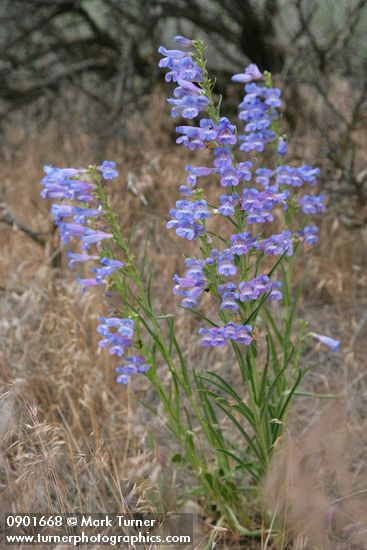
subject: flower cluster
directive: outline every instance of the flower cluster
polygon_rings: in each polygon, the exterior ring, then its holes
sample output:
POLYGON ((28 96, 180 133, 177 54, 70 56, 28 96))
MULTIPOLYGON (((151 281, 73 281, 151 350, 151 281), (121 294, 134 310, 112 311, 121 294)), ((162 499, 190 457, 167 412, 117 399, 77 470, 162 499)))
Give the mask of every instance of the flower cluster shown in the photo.
POLYGON ((187 175, 186 182, 178 190, 187 197, 179 201, 170 212, 171 218, 166 227, 175 229, 177 235, 188 240, 199 240, 203 243, 205 252, 202 260, 186 259, 187 270, 183 277, 174 275, 174 294, 181 296, 183 307, 195 308, 204 289, 216 294, 221 299, 220 316, 225 326, 200 330, 203 345, 224 345, 230 340, 247 345, 251 342, 250 332, 232 321, 260 297, 282 300, 281 281, 271 281, 267 274, 251 276, 248 270, 243 270, 250 256, 254 256, 256 267, 263 255, 292 257, 296 243, 315 244, 318 238, 316 225, 293 229, 290 223, 292 213, 296 208, 307 216, 325 212, 325 197, 307 194, 300 198, 293 195, 304 185, 314 186, 320 169, 306 165, 296 166, 280 163, 280 158, 288 154, 287 138, 279 133, 277 120, 281 101, 281 90, 272 86, 270 75, 262 73, 253 63, 241 73, 234 75, 232 81, 244 84, 245 95, 239 107, 239 119, 244 125, 242 135, 228 118, 219 115, 219 110, 214 104, 200 43, 180 36, 175 39, 185 50, 167 50, 161 46, 158 51, 164 56, 159 65, 167 69, 166 80, 179 84, 173 93, 177 99, 168 100, 174 107, 172 115, 190 119, 196 118, 202 113, 202 118, 195 124, 177 125, 177 142, 192 151, 208 149, 212 158, 207 166, 186 166, 187 175), (219 238, 218 243, 225 245, 220 249, 213 246, 213 231, 208 234, 208 220, 216 215, 224 216, 236 229, 228 239, 219 238), (197 188, 198 178, 218 178, 220 188, 225 188, 225 193, 219 195, 218 206, 209 206, 204 197, 204 187, 197 188), (270 234, 264 231, 274 219, 274 210, 288 211, 291 204, 291 212, 283 217, 286 226, 278 233, 270 234), (269 146, 278 158, 273 169, 259 165, 258 156, 269 146), (241 340, 244 331, 247 336, 241 340))
MULTIPOLYGON (((209 100, 204 94, 202 90, 196 83, 202 82, 204 77, 202 68, 197 65, 193 59, 192 53, 180 50, 168 50, 161 46, 158 51, 164 56, 159 63, 159 67, 169 69, 165 77, 167 82, 174 81, 177 85, 174 91, 174 98, 169 98, 168 102, 173 106, 172 111, 172 116, 177 117, 181 114, 183 118, 192 119, 198 116, 200 112, 209 104, 209 100)), ((180 44, 186 46, 190 46, 192 42, 185 44, 177 37, 180 44)))
POLYGON ((238 344, 246 345, 250 345, 253 339, 251 335, 253 328, 252 326, 247 324, 245 325, 228 322, 223 327, 203 328, 198 329, 201 337, 201 344, 204 346, 213 347, 218 346, 222 347, 227 345, 229 340, 238 344))
POLYGON ((184 307, 191 308, 195 306, 199 297, 202 293, 206 286, 207 282, 203 272, 204 262, 190 258, 186 258, 185 263, 188 269, 187 269, 183 278, 176 274, 173 278, 174 282, 176 283, 173 290, 174 294, 183 297, 181 304, 184 307))
POLYGON ((279 89, 259 86, 254 82, 245 85, 245 95, 240 105, 239 119, 245 122, 244 134, 238 136, 241 142, 240 149, 245 152, 255 151, 259 153, 263 152, 266 145, 276 140, 277 136, 276 132, 271 128, 272 122, 277 116, 277 109, 281 104, 280 97, 281 93, 279 89))
POLYGON ((170 210, 170 214, 173 219, 167 223, 167 228, 175 228, 177 235, 184 238, 191 240, 203 235, 206 231, 200 221, 207 219, 210 214, 205 200, 194 201, 194 202, 186 200, 181 200, 176 202, 176 208, 170 210))
MULTIPOLYGON (((49 166, 44 166, 45 176, 41 182, 43 189, 41 193, 42 198, 55 199, 63 202, 52 204, 51 212, 58 227, 62 243, 67 244, 74 238, 79 240, 83 252, 76 252, 68 251, 69 267, 73 268, 77 263, 92 264, 91 276, 86 278, 76 278, 84 292, 87 288, 99 285, 108 285, 111 275, 127 266, 125 262, 110 257, 109 251, 104 246, 105 241, 112 239, 113 235, 103 222, 104 210, 97 198, 95 180, 91 171, 86 169, 60 168, 49 166), (93 247, 94 253, 88 251, 93 247)), ((100 318, 100 323, 97 329, 102 338, 99 344, 101 348, 109 347, 109 354, 120 357, 124 355, 125 364, 116 368, 118 373, 117 382, 127 383, 129 375, 139 372, 145 372, 149 368, 141 356, 130 356, 125 354, 134 344, 134 321, 128 318, 124 319, 114 317, 100 318)), ((105 180, 110 180, 118 176, 115 161, 104 161, 97 169, 99 174, 105 180)))

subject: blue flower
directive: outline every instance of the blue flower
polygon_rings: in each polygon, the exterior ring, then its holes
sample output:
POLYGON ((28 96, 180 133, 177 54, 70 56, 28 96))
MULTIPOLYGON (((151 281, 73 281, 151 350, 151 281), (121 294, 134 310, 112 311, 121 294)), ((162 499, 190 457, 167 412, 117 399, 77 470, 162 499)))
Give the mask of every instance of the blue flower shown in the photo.
POLYGON ((112 355, 122 356, 129 347, 133 344, 134 332, 134 321, 130 319, 122 319, 114 317, 112 318, 108 318, 100 317, 100 323, 97 328, 97 332, 103 336, 102 340, 98 343, 101 348, 109 347, 109 353, 112 355), (113 333, 110 329, 114 329, 113 333))
POLYGON ((233 262, 234 256, 229 248, 228 249, 219 254, 217 262, 218 262, 218 274, 219 274, 225 277, 229 277, 235 275, 237 271, 237 269, 233 262))
POLYGON ((83 292, 85 292, 87 288, 101 284, 103 283, 99 282, 94 278, 77 278, 78 285, 79 284, 82 288, 83 292))
POLYGON ((218 135, 218 131, 219 129, 212 119, 204 118, 200 120, 199 126, 200 128, 198 129, 200 138, 204 141, 207 142, 215 141, 217 139, 218 135))
POLYGON ((174 41, 180 45, 184 47, 191 47, 193 44, 193 40, 189 39, 186 37, 180 35, 176 35, 174 38, 174 41))
POLYGON ((201 343, 203 346, 216 347, 223 347, 227 345, 228 339, 242 345, 250 345, 252 341, 252 325, 240 325, 233 322, 229 322, 222 327, 204 328, 199 328, 199 333, 201 337, 201 343))
POLYGON ((277 148, 277 154, 281 156, 286 156, 288 152, 288 146, 286 140, 282 137, 280 137, 278 141, 277 148))
POLYGON ((239 136, 242 142, 240 149, 246 152, 254 151, 259 152, 263 152, 267 144, 273 142, 277 136, 275 132, 270 129, 272 119, 278 116, 276 110, 281 104, 280 96, 282 92, 276 88, 270 88, 259 86, 252 82, 245 86, 245 95, 240 105, 239 119, 245 121, 245 133, 239 136))
POLYGON ((183 299, 181 303, 183 307, 191 308, 196 305, 198 299, 207 285, 207 281, 203 272, 204 263, 200 260, 196 260, 191 258, 186 258, 185 263, 188 269, 187 269, 183 277, 180 277, 176 274, 173 278, 174 282, 176 283, 173 289, 173 293, 182 297, 183 299))
POLYGON ((190 126, 179 126, 176 128, 176 132, 182 134, 176 141, 177 144, 182 144, 186 147, 191 150, 203 150, 205 146, 204 142, 201 136, 198 128, 190 126))
POLYGON ((106 257, 101 260, 101 264, 105 267, 99 268, 93 268, 92 271, 96 273, 95 277, 98 284, 106 282, 107 277, 111 276, 114 272, 126 266, 126 264, 117 260, 112 260, 106 257))
POLYGON ((317 183, 317 176, 319 173, 319 169, 304 165, 300 167, 293 167, 286 165, 280 166, 277 169, 276 183, 280 185, 287 185, 295 187, 301 187, 303 183, 307 183, 313 185, 317 183))
POLYGON ((116 168, 116 163, 113 161, 109 161, 105 160, 99 167, 100 172, 101 171, 102 175, 105 180, 110 180, 115 178, 118 177, 119 173, 118 172, 115 168, 116 168))
POLYGON ((326 345, 334 352, 338 352, 340 349, 340 341, 336 340, 324 335, 321 335, 313 332, 309 334, 322 343, 326 345))
POLYGON ((267 275, 263 274, 258 276, 250 281, 243 281, 239 283, 239 289, 240 293, 239 297, 242 302, 250 301, 255 300, 260 296, 269 293, 269 298, 272 300, 282 300, 282 294, 280 290, 281 286, 281 282, 277 281, 271 282, 267 275))
POLYGON ((308 215, 312 214, 323 213, 326 211, 325 202, 326 197, 323 195, 318 196, 314 195, 304 195, 300 200, 299 198, 299 203, 301 206, 303 212, 308 215))
POLYGON ((127 384, 130 376, 139 373, 144 373, 148 371, 150 367, 146 362, 145 358, 140 355, 136 355, 132 356, 125 356, 124 359, 125 362, 123 366, 117 366, 115 370, 119 374, 115 380, 119 383, 127 384))
POLYGON ((63 244, 67 244, 73 237, 81 237, 86 234, 87 228, 80 224, 74 223, 67 223, 63 222, 59 224, 60 237, 63 244))
POLYGON ((69 218, 73 216, 76 211, 76 207, 72 205, 65 205, 53 204, 51 207, 51 213, 57 223, 64 218, 69 218))
POLYGON ((230 238, 231 242, 231 247, 230 249, 232 253, 240 256, 248 253, 249 251, 258 247, 256 240, 251 233, 247 232, 243 232, 245 233, 232 234, 230 238))
POLYGON ((318 241, 318 227, 316 226, 306 226, 303 231, 303 234, 304 242, 311 245, 316 244, 318 241))
POLYGON ((263 75, 256 64, 250 64, 247 68, 246 66, 244 73, 238 73, 234 75, 231 77, 232 81, 242 83, 249 83, 255 80, 259 80, 263 79, 263 75))
POLYGON ((222 145, 234 145, 237 141, 235 133, 235 127, 226 117, 222 117, 218 122, 217 131, 217 142, 222 145))
POLYGON ((237 204, 239 198, 238 194, 234 194, 230 195, 221 195, 219 201, 220 199, 220 206, 218 207, 218 211, 221 215, 226 216, 232 216, 235 214, 235 210, 236 202, 237 204))
POLYGON ((291 232, 286 230, 278 234, 272 235, 272 236, 259 242, 259 247, 263 250, 266 255, 281 255, 285 253, 288 257, 293 255, 293 242, 291 232))
POLYGON ((168 228, 174 228, 177 235, 188 240, 192 240, 197 238, 205 233, 205 227, 199 222, 208 218, 210 214, 205 200, 198 201, 180 200, 176 202, 176 208, 170 209, 170 214, 173 219, 168 222, 166 226, 168 228))
POLYGON ((82 237, 82 248, 83 250, 87 250, 90 245, 98 243, 106 239, 110 239, 114 236, 110 233, 99 231, 88 228, 83 228, 85 229, 85 231, 82 237))
POLYGON ((81 262, 83 263, 91 261, 95 261, 99 259, 99 256, 95 255, 90 255, 83 253, 74 253, 70 251, 67 252, 69 259, 68 265, 70 268, 74 267, 75 263, 77 262, 81 262))

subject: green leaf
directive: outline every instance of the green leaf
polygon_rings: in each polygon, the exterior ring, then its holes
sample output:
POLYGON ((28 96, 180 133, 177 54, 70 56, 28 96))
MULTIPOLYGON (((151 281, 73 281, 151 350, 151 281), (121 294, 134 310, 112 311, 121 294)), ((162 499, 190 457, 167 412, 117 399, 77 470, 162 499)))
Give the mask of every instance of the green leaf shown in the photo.
POLYGON ((203 314, 197 310, 194 310, 190 308, 187 308, 183 306, 177 306, 183 309, 188 311, 192 314, 196 315, 201 318, 202 318, 207 321, 210 325, 217 327, 219 327, 219 325, 209 319, 203 314))
MULTIPOLYGON (((294 390, 293 394, 299 396, 324 399, 337 399, 340 397, 338 394, 332 393, 321 394, 309 391, 303 390, 294 390)), ((287 390, 282 394, 286 396, 290 394, 291 390, 287 390)))
POLYGON ((292 356, 294 351, 294 346, 288 359, 285 363, 285 364, 280 371, 279 371, 270 387, 262 405, 261 410, 260 418, 262 419, 263 418, 267 408, 273 392, 277 386, 278 382, 288 366, 290 360, 292 356))
POLYGON ((222 453, 223 453, 229 456, 235 460, 242 468, 247 470, 259 483, 260 481, 260 477, 256 474, 252 468, 252 462, 245 462, 238 457, 230 451, 226 449, 221 449, 219 448, 215 450, 222 453))
MULTIPOLYGON (((252 426, 254 426, 254 419, 252 411, 249 408, 243 401, 239 395, 235 391, 224 379, 215 373, 208 371, 208 374, 213 377, 213 379, 202 376, 200 377, 205 381, 210 383, 217 387, 227 394, 234 398, 238 405, 237 409, 245 416, 252 426)), ((234 408, 234 406, 231 407, 234 408)))
POLYGON ((216 400, 216 404, 222 411, 232 422, 234 426, 238 429, 242 436, 244 438, 248 445, 253 451, 263 466, 265 468, 265 463, 262 456, 260 451, 257 448, 252 438, 241 425, 231 412, 226 409, 224 405, 216 400))
POLYGON ((173 463, 183 463, 185 462, 185 458, 180 453, 176 453, 176 454, 172 456, 171 461, 173 463))

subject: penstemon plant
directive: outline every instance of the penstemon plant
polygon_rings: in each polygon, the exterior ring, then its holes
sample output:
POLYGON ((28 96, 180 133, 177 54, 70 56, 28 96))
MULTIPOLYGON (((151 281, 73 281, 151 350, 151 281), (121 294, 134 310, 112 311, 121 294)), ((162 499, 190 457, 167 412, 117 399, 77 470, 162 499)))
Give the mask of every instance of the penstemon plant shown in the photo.
MULTIPOLYGON (((185 196, 172 208, 167 226, 180 237, 198 243, 195 257, 185 257, 184 275, 174 275, 173 294, 181 298, 181 306, 196 315, 202 324, 198 332, 203 347, 227 347, 233 364, 239 368, 229 378, 211 370, 197 370, 187 363, 186 356, 176 337, 173 315, 158 309, 152 295, 152 268, 146 256, 137 260, 131 248, 130 238, 123 235, 119 221, 109 203, 108 182, 118 176, 115 163, 110 161, 84 169, 45 167, 41 197, 61 200, 50 209, 59 228, 62 243, 67 244, 74 237, 80 240, 82 252, 68 252, 70 268, 76 263, 92 264, 92 277, 77 279, 83 289, 104 284, 107 293, 118 291, 120 305, 99 318, 97 330, 101 337, 99 346, 120 359, 116 369, 116 381, 127 385, 132 376, 140 373, 148 378, 164 410, 166 427, 179 446, 171 460, 185 467, 196 477, 201 506, 218 510, 218 520, 247 535, 260 534, 250 501, 258 503, 258 489, 269 467, 274 449, 284 430, 286 415, 293 396, 302 393, 299 386, 305 371, 299 366, 305 341, 310 335, 336 351, 340 342, 322 335, 307 332, 304 321, 295 326, 297 305, 302 289, 302 282, 294 289, 294 264, 302 245, 310 246, 317 242, 318 227, 308 224, 308 216, 325 211, 325 196, 299 193, 300 187, 316 185, 319 170, 308 165, 296 166, 282 163, 287 151, 287 140, 279 128, 280 90, 273 87, 271 75, 251 65, 231 79, 245 85, 239 115, 242 135, 230 120, 220 115, 220 101, 215 103, 213 93, 214 84, 207 72, 203 42, 179 36, 174 39, 182 48, 177 50, 158 49, 162 56, 159 66, 166 69, 166 81, 175 83, 174 97, 169 99, 173 115, 193 122, 177 127, 177 143, 193 151, 205 151, 208 166, 186 166, 187 182, 178 189, 185 196), (199 305, 203 293, 210 296, 217 312, 214 319, 199 305), (218 179, 221 190, 210 202, 218 179), (283 304, 275 313, 271 303, 276 301, 283 304), (169 374, 162 382, 161 370, 165 368, 169 374), (199 187, 202 178, 208 178, 211 182, 199 187), (272 233, 271 226, 276 219, 277 232, 272 233)), ((158 414, 155 407, 146 403, 151 413, 158 414)))

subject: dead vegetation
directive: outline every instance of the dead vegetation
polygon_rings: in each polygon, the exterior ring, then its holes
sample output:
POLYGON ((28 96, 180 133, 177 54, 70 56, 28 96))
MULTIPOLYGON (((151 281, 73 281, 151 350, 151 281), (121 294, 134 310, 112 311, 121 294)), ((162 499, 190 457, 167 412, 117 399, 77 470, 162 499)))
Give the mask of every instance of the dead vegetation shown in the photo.
MULTIPOLYGON (((148 389, 144 380, 134 381, 134 391, 115 385, 112 364, 106 355, 97 352, 96 319, 103 311, 102 297, 93 292, 82 295, 70 272, 53 230, 47 207, 39 198, 42 164, 81 165, 100 161, 88 135, 72 133, 65 137, 64 131, 49 125, 40 135, 32 136, 21 149, 9 151, 1 166, 2 199, 13 216, 13 223, 0 224, 1 262, 0 272, 1 302, 0 335, 1 339, 0 458, 1 508, 6 511, 110 512, 124 510, 174 510, 180 503, 180 485, 187 483, 169 464, 169 446, 162 427, 153 425, 149 416, 134 400, 134 395, 147 396, 148 389), (14 218, 44 238, 45 245, 25 232, 14 218)), ((310 349, 304 358, 305 366, 314 365, 307 379, 307 390, 342 395, 333 409, 321 399, 300 397, 291 412, 288 428, 289 436, 279 447, 279 455, 270 474, 265 496, 267 512, 285 529, 278 548, 321 550, 362 549, 366 523, 365 513, 366 469, 365 403, 367 388, 365 365, 367 324, 366 305, 366 226, 347 229, 331 211, 321 224, 320 246, 303 257, 312 264, 301 304, 301 314, 315 331, 339 337, 344 345, 341 354, 336 356, 319 348, 310 349)), ((196 320, 176 308, 170 291, 171 276, 182 267, 183 246, 163 227, 167 213, 177 196, 177 187, 184 175, 185 155, 169 144, 169 125, 162 113, 164 102, 159 94, 152 97, 150 116, 142 121, 137 115, 129 122, 137 139, 134 145, 115 143, 104 157, 118 160, 121 176, 111 187, 114 205, 127 232, 133 225, 137 254, 143 249, 146 236, 150 258, 155 267, 156 301, 177 314, 178 337, 185 340, 192 361, 206 365, 209 356, 198 347, 193 331, 196 320)), ((253 548, 250 542, 234 541, 219 529, 209 533, 197 546, 203 548, 210 542, 211 548, 253 548)), ((274 541, 263 539, 256 547, 269 550, 274 541)), ((213 358, 219 368, 224 357, 219 354, 213 358)))

